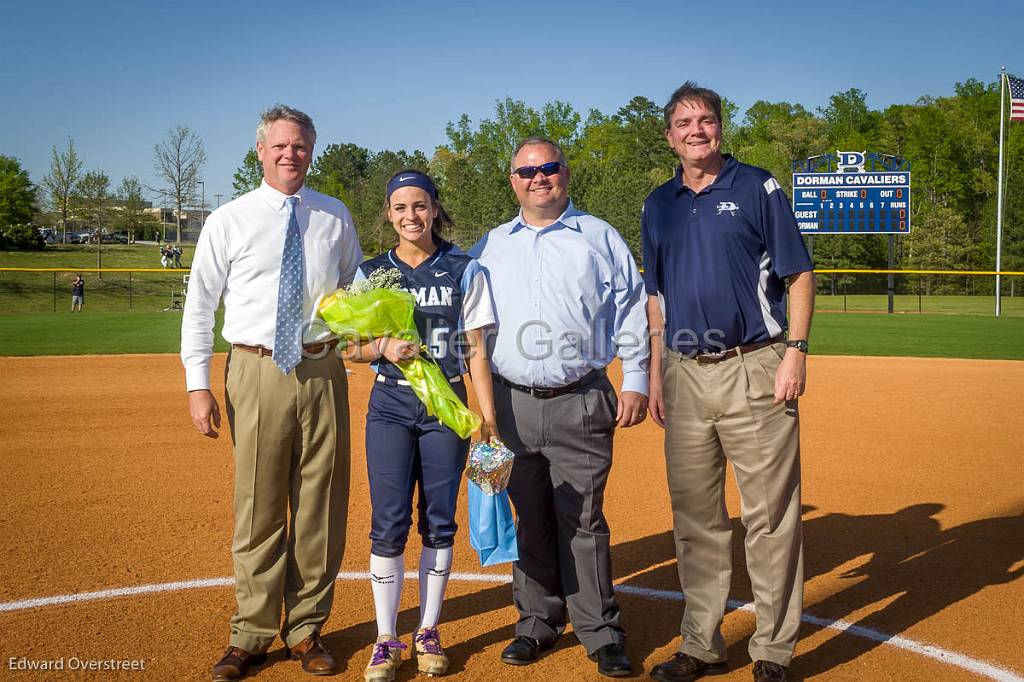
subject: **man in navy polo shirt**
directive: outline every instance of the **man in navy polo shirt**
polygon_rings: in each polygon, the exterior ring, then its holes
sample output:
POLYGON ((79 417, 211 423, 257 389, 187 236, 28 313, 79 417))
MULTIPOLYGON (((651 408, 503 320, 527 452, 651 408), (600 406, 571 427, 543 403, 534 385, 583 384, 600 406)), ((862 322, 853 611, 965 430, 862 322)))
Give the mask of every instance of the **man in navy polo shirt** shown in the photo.
POLYGON ((784 191, 770 173, 722 154, 721 98, 714 92, 688 82, 674 92, 665 109, 666 139, 681 161, 675 176, 650 194, 645 201, 642 229, 648 316, 652 336, 649 410, 653 419, 666 430, 665 449, 679 576, 686 598, 680 650, 650 673, 657 680, 677 682, 726 671, 726 646, 720 631, 731 577, 731 526, 724 499, 725 460, 731 461, 742 501, 741 517, 746 530, 746 557, 755 601, 756 629, 749 643, 755 681, 784 680, 798 634, 802 607, 802 540, 801 536, 798 399, 805 387, 807 342, 813 308, 814 282, 812 266, 784 191), (790 305, 788 324, 785 297, 788 282, 790 305))

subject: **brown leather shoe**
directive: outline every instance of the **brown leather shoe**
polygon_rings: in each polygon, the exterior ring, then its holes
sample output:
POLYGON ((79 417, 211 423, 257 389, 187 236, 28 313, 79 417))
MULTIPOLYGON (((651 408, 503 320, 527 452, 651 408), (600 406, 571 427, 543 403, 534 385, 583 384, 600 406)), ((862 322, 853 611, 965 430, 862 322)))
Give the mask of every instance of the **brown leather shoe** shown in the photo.
POLYGON ((337 672, 338 664, 330 652, 324 645, 319 634, 313 634, 290 649, 289 658, 302 660, 302 670, 315 675, 332 675, 337 672))
POLYGON ((245 676, 251 666, 259 666, 266 662, 267 658, 265 653, 254 654, 237 647, 231 646, 227 650, 222 659, 215 664, 212 670, 212 681, 217 682, 228 682, 241 679, 245 676))

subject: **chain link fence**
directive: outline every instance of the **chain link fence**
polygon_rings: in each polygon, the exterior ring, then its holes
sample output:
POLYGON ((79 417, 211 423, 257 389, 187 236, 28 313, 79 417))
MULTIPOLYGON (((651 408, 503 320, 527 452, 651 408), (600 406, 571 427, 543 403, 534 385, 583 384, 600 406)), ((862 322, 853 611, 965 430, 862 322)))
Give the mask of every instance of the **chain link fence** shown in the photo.
POLYGON ((99 311, 180 312, 184 303, 188 273, 187 269, 149 270, 74 270, 70 269, 48 270, 10 269, 0 268, 0 313, 38 313, 71 311, 72 281, 76 274, 81 274, 85 282, 84 311, 95 310, 99 311))
MULTIPOLYGON (((124 269, 89 270, 0 268, 0 313, 38 313, 71 311, 71 285, 75 275, 81 273, 85 281, 85 310, 159 312, 179 313, 184 304, 188 270, 124 269)), ((939 274, 893 274, 893 312, 900 313, 994 315, 994 275, 943 272, 939 274)), ((888 277, 886 273, 873 271, 823 271, 816 272, 817 286, 816 311, 859 313, 885 313, 888 309, 888 277)), ((1002 273, 1002 316, 1024 316, 1024 273, 1002 273)))

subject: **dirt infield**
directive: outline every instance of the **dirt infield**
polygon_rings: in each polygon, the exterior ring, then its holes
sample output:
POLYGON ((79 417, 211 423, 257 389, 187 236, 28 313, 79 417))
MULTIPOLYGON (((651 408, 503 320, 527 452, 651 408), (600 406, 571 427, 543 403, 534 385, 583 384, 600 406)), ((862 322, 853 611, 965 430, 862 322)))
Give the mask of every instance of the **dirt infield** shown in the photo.
MULTIPOLYGON (((811 357, 809 394, 802 400, 807 591, 805 624, 792 669, 794 676, 836 680, 1017 680, 1024 676, 1024 469, 1022 458, 1024 362, 842 357, 811 357)), ((187 418, 181 368, 176 355, 21 358, 0 358, 0 461, 2 537, 0 544, 0 679, 209 679, 209 668, 226 645, 233 598, 230 557, 232 468, 229 438, 208 441, 195 434, 187 418), (209 584, 183 584, 160 592, 122 593, 58 604, 23 600, 200 579, 223 579, 209 584), (87 672, 70 668, 115 659, 140 659, 143 671, 87 672), (65 672, 32 673, 17 668, 62 659, 65 672)), ((648 422, 618 434, 606 510, 612 530, 614 572, 633 659, 647 671, 674 651, 682 608, 672 552, 671 527, 659 428, 648 422)), ((453 578, 441 628, 452 663, 452 680, 591 680, 599 677, 574 637, 568 636, 540 662, 523 670, 499 664, 497 655, 514 630, 507 566, 481 570, 461 532, 454 570, 474 577, 453 578)), ((360 679, 375 632, 369 585, 365 579, 341 579, 325 639, 345 665, 338 679, 360 679)), ((351 380, 353 472, 349 533, 343 571, 367 570, 369 511, 362 434, 370 373, 359 366, 351 380)), ((731 675, 714 679, 750 680, 746 641, 752 630, 752 615, 740 608, 725 617, 731 675)), ((285 661, 279 642, 256 680, 310 680, 294 662, 285 661)), ((739 533, 735 534, 733 597, 743 603, 751 599, 739 533)), ((399 624, 406 641, 416 622, 416 581, 407 582, 399 624)), ((738 499, 730 481, 729 509, 738 518, 738 499)), ((398 679, 414 679, 414 666, 406 664, 398 679)), ((216 357, 214 376, 222 375, 224 357, 216 357)))

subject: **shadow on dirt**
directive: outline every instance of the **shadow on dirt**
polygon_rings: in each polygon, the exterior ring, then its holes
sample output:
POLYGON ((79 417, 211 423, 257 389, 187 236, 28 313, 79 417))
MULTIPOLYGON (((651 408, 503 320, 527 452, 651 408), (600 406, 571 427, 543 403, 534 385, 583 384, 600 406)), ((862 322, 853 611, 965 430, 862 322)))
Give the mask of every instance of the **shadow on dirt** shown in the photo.
MULTIPOLYGON (((840 587, 824 600, 805 606, 808 613, 827 620, 848 620, 850 615, 872 604, 887 602, 884 607, 854 622, 859 626, 894 636, 986 587, 1010 582, 1024 576, 1024 514, 985 519, 943 529, 935 516, 945 508, 940 504, 917 504, 892 513, 859 516, 836 513, 812 516, 804 519, 805 575, 808 581, 853 561, 851 567, 838 576, 840 587)), ((613 573, 617 582, 635 588, 680 591, 671 531, 613 545, 613 573)), ((678 626, 683 610, 683 602, 651 600, 639 595, 619 594, 623 624, 629 636, 628 649, 640 674, 640 665, 656 651, 679 640, 678 626)), ((488 647, 510 640, 515 634, 510 584, 504 584, 446 599, 442 621, 451 622, 509 608, 508 624, 465 641, 447 643, 451 674, 465 669, 468 658, 488 647)), ((794 659, 791 670, 794 678, 811 677, 851 661, 883 643, 858 636, 835 636, 794 659)), ((376 638, 376 626, 372 620, 326 636, 325 641, 350 668, 361 664, 351 657, 376 638)), ((733 574, 731 598, 745 602, 753 600, 743 552, 744 530, 738 519, 733 519, 733 574)), ((728 647, 729 668, 741 668, 751 663, 747 651, 748 635, 728 647)), ((408 608, 399 614, 399 632, 411 633, 417 625, 418 610, 408 608)), ((402 666, 398 680, 415 678, 415 665, 402 666)), ((572 636, 562 638, 557 648, 579 645, 572 636)), ((591 665, 580 646, 581 665, 591 665)), ((803 624, 804 634, 819 626, 803 624)), ((373 612, 367 587, 367 610, 373 612)), ((817 510, 804 506, 805 516, 817 510)), ((649 668, 660 660, 650 660, 645 667, 649 668)))

